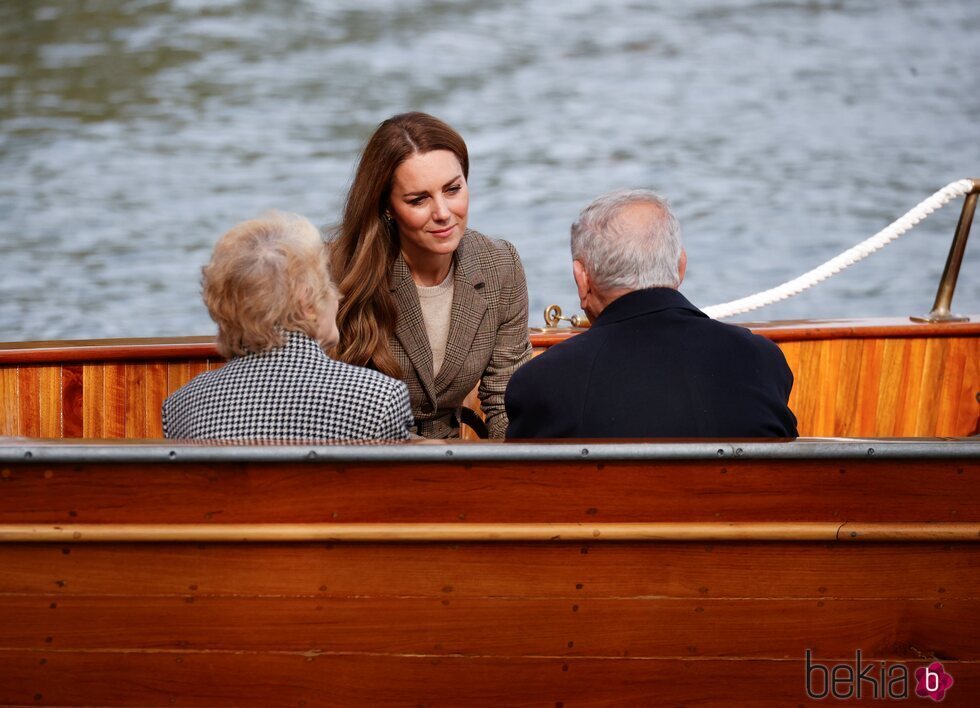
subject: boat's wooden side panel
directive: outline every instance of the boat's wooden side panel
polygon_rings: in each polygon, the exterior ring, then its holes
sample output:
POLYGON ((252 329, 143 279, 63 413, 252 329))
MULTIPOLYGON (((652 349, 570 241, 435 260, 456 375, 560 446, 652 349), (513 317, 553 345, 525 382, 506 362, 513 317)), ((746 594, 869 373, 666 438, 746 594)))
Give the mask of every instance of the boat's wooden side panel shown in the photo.
MULTIPOLYGON (((980 542, 819 542, 783 540, 746 542, 676 542, 197 543, 0 543, 0 705, 589 705, 785 706, 808 704, 806 650, 822 665, 853 664, 856 650, 868 661, 916 669, 938 656, 956 681, 944 704, 972 707, 980 689, 980 542)), ((6 464, 0 474, 0 524, 56 525, 82 523, 198 524, 295 522, 469 524, 524 521, 599 524, 615 521, 773 522, 887 522, 901 524, 955 521, 980 526, 980 460, 759 460, 733 458, 653 464, 627 461, 546 463, 452 462, 430 464, 230 463, 190 464, 6 464)), ((825 688, 817 669, 812 689, 825 688)))
MULTIPOLYGON (((790 404, 799 419, 799 431, 802 436, 897 437, 966 436, 977 432, 980 413, 980 336, 971 330, 945 336, 928 336, 908 327, 893 331, 891 336, 859 336, 859 329, 837 338, 801 337, 796 330, 780 333, 786 339, 777 339, 796 378, 790 404)), ((149 359, 143 351, 141 358, 128 360, 113 353, 112 358, 100 361, 53 363, 47 356, 37 361, 12 362, 10 351, 0 369, 0 435, 21 435, 30 437, 149 438, 162 436, 161 406, 165 397, 203 371, 222 365, 220 359, 195 355, 181 358, 172 352, 167 358, 149 359)), ((541 336, 536 341, 538 352, 561 338, 541 336)), ((474 391, 466 403, 479 405, 474 391)), ((882 328, 869 330, 881 335, 882 328)))
POLYGON ((255 523, 596 523, 687 522, 980 523, 980 461, 976 460, 780 460, 738 460, 732 458, 706 461, 513 462, 427 463, 362 463, 331 467, 301 463, 203 463, 8 465, 2 470, 0 524, 255 523))
POLYGON ((894 338, 890 339, 848 339, 788 341, 779 343, 796 377, 790 403, 800 422, 800 433, 806 436, 879 436, 883 437, 962 436, 976 433, 980 403, 980 338, 894 338))
POLYGON ((115 360, 96 362, 55 364, 41 363, 7 364, 0 367, 0 435, 50 438, 133 439, 162 437, 161 406, 167 395, 189 381, 198 374, 222 363, 214 358, 188 360, 137 361, 115 360))
MULTIPOLYGON (((174 588, 169 570, 157 561, 155 578, 137 570, 135 563, 153 563, 155 550, 133 546, 114 570, 115 587, 83 593, 71 589, 88 584, 85 563, 77 563, 91 548, 50 549, 61 556, 31 582, 50 586, 36 595, 10 588, 0 608, 0 656, 3 660, 0 702, 13 704, 100 705, 294 705, 320 691, 316 705, 367 701, 373 705, 464 704, 535 705, 545 696, 550 704, 589 705, 621 704, 628 694, 636 704, 655 705, 666 696, 683 705, 786 706, 805 701, 806 649, 823 664, 850 663, 859 648, 867 661, 905 662, 911 672, 929 656, 939 656, 958 682, 946 703, 968 706, 980 690, 977 655, 978 599, 962 599, 980 584, 974 547, 963 553, 959 578, 940 573, 934 588, 923 586, 897 598, 894 585, 861 583, 857 578, 894 561, 895 549, 885 545, 852 557, 849 551, 789 543, 752 547, 679 548, 702 555, 683 589, 670 578, 679 550, 671 544, 618 548, 634 557, 628 578, 603 556, 611 547, 552 546, 550 558, 523 545, 455 546, 453 564, 440 563, 447 546, 390 548, 379 558, 370 549, 356 557, 317 545, 298 559, 295 547, 270 544, 252 550, 245 565, 276 568, 283 556, 304 565, 290 568, 296 587, 266 578, 259 585, 278 584, 273 596, 236 584, 243 567, 234 545, 181 549, 191 566, 186 587, 174 588), (817 572, 787 563, 816 549, 837 555, 817 572), (775 571, 786 582, 778 591, 763 580, 775 571), (758 685, 772 682, 761 696, 758 685), (678 675, 692 678, 678 686, 678 675), (240 570, 228 578, 229 565, 240 570)), ((938 560, 935 547, 901 549, 903 562, 923 566, 938 560)), ((4 568, 25 560, 0 551, 4 568)))
POLYGON ((19 366, 13 365, 0 366, 0 435, 23 435, 20 421, 19 408, 20 395, 19 390, 19 366))
MULTIPOLYGON (((802 660, 690 661, 676 658, 611 662, 604 658, 528 658, 328 655, 314 656, 266 653, 246 657, 219 653, 122 653, 115 655, 111 668, 100 655, 85 652, 45 653, 0 651, 0 659, 10 673, 8 692, 0 692, 0 701, 10 694, 15 705, 212 706, 528 706, 662 706, 776 708, 810 705, 802 691, 806 665, 802 660), (185 689, 176 695, 172 689, 175 685, 185 689), (44 681, 56 675, 66 680, 44 681), (744 686, 748 695, 736 693, 744 686)), ((969 662, 948 662, 944 665, 957 681, 942 706, 974 708, 980 686, 977 665, 969 662)), ((861 700, 848 701, 847 705, 883 705, 883 699, 874 700, 866 679, 861 700)))
POLYGON ((918 658, 907 647, 925 648, 959 660, 980 661, 980 600, 801 599, 758 597, 760 587, 746 597, 665 599, 620 597, 605 599, 514 597, 455 598, 450 591, 439 597, 211 597, 190 593, 167 597, 6 597, 0 609, 0 647, 16 650, 57 651, 141 651, 149 648, 172 651, 302 652, 450 656, 457 655, 507 658, 545 656, 659 658, 686 657, 781 659, 804 657, 807 648, 824 659, 852 659, 857 648, 870 658, 918 658), (766 613, 778 613, 779 622, 759 622, 766 613))
POLYGON ((691 543, 637 542, 563 544, 519 542, 515 543, 413 543, 185 544, 181 543, 33 544, 0 544, 0 595, 51 596, 53 603, 66 596, 138 596, 151 587, 161 596, 214 597, 300 597, 328 598, 375 597, 454 598, 521 597, 531 589, 536 598, 594 599, 598 598, 739 599, 764 578, 765 596, 817 600, 980 600, 977 549, 968 544, 857 544, 843 548, 831 543, 802 543, 789 546, 768 542, 691 543))
POLYGON ((62 437, 67 438, 80 438, 84 436, 84 373, 81 365, 66 365, 61 368, 61 403, 62 437))
POLYGON ((18 372, 19 396, 19 415, 23 432, 21 434, 29 437, 40 436, 40 388, 39 384, 40 378, 40 367, 22 367, 18 372))

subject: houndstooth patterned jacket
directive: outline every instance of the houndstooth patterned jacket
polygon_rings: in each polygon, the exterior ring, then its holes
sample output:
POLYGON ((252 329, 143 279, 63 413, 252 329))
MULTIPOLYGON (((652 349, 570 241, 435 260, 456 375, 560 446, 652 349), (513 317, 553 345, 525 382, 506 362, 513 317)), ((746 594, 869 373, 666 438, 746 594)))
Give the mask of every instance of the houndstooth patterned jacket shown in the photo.
POLYGON ((504 402, 504 393, 511 374, 531 357, 528 327, 528 297, 524 272, 515 248, 507 241, 491 239, 473 230, 467 230, 454 255, 454 292, 445 358, 437 376, 433 377, 432 355, 416 287, 407 265, 400 254, 394 262, 390 278, 390 288, 398 308, 397 326, 391 340, 392 352, 404 371, 402 379, 407 383, 418 433, 424 437, 441 438, 458 435, 458 428, 452 417, 467 395, 479 383, 479 396, 491 437, 503 437, 507 424, 504 402))
POLYGON ((412 421, 408 392, 404 383, 374 371, 333 360, 324 353, 318 343, 304 334, 286 331, 286 345, 278 349, 234 358, 219 369, 201 374, 170 396, 163 405, 164 437, 190 439, 275 440, 362 439, 405 440, 412 421))

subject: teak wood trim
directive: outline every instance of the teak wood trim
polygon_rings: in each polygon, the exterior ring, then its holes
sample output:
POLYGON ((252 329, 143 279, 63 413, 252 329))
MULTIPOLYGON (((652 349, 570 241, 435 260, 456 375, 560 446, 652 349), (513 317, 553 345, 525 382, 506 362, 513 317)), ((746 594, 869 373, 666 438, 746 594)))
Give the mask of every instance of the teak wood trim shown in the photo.
MULTIPOLYGON (((755 330, 776 340, 796 378, 789 404, 799 420, 800 435, 823 437, 958 437, 976 435, 980 373, 980 322, 938 325, 893 323, 878 329, 839 323, 804 323, 779 331, 771 325, 755 330)), ((206 337, 166 340, 103 340, 101 349, 98 342, 22 344, 0 344, 0 435, 39 438, 133 439, 162 437, 161 408, 165 397, 201 373, 224 365, 206 337)), ((569 328, 531 334, 538 354, 554 343, 575 335, 569 328)), ((479 403, 475 388, 466 399, 466 404, 478 411, 479 403)))
MULTIPOLYGON (((211 336, 192 336, 188 337, 0 343, 0 364, 53 363, 104 361, 164 361, 188 359, 221 359, 211 336)), ((904 318, 878 318, 843 320, 806 320, 765 323, 736 323, 776 342, 831 339, 970 336, 980 335, 980 315, 972 315, 969 322, 947 323, 914 323, 904 318)), ((565 340, 583 331, 575 328, 530 328, 531 344, 536 348, 546 348, 565 340)))
POLYGON ((221 543, 386 542, 407 543, 430 542, 527 542, 674 541, 683 542, 724 541, 827 542, 831 541, 946 542, 980 542, 980 523, 905 524, 901 523, 777 522, 765 523, 653 522, 592 524, 572 523, 495 523, 473 524, 436 523, 262 524, 82 524, 55 526, 24 524, 0 524, 0 543, 82 543, 152 542, 221 543))
POLYGON ((113 361, 163 361, 197 359, 224 359, 218 353, 213 336, 189 336, 168 338, 146 338, 5 343, 0 344, 0 364, 67 363, 113 361))

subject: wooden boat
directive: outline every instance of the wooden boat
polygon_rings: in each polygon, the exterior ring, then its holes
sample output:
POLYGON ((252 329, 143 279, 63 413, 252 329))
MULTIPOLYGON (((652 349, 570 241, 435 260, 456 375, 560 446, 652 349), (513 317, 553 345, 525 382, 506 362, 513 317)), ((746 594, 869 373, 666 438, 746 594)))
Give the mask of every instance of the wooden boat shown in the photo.
MULTIPOLYGON (((938 660, 955 681, 944 704, 973 707, 980 698, 980 520, 980 315, 967 322, 915 323, 894 319, 755 324, 751 328, 780 344, 797 378, 792 400, 803 437, 795 441, 658 441, 361 445, 190 445, 161 440, 159 409, 164 397, 202 370, 221 365, 211 342, 202 338, 0 345, 0 472, 0 705, 546 705, 797 706, 825 696, 862 704, 915 695, 917 671, 938 660)), ((542 328, 531 333, 539 351, 575 332, 542 328)))

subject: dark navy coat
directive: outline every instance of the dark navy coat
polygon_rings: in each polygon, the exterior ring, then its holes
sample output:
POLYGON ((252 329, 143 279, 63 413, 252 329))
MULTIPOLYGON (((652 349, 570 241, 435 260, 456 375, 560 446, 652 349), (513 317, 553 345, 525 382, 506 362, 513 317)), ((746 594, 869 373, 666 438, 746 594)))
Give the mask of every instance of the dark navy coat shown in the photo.
POLYGON ((787 404, 794 378, 778 346, 746 329, 711 320, 677 291, 663 287, 633 291, 608 305, 589 330, 552 347, 517 370, 511 378, 504 398, 509 421, 507 438, 744 438, 797 436, 796 419, 787 404))

